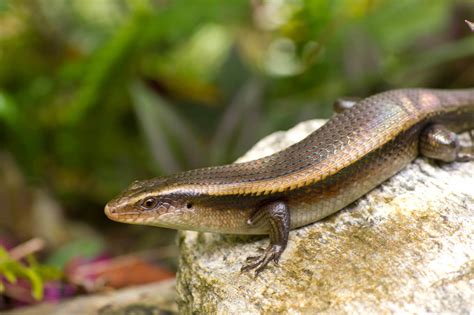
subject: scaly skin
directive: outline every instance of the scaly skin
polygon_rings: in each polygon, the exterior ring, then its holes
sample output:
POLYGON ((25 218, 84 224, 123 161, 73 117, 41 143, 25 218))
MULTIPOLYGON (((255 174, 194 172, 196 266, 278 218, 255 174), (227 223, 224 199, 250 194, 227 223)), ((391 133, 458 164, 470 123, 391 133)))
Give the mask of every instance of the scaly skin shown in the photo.
POLYGON ((381 93, 362 100, 352 107, 335 116, 320 128, 301 141, 275 154, 253 161, 187 171, 166 177, 134 182, 128 189, 107 204, 105 211, 108 217, 119 222, 161 226, 170 228, 236 234, 271 234, 271 225, 264 215, 252 225, 247 221, 265 205, 278 200, 287 207, 291 218, 290 228, 296 228, 319 220, 339 210, 359 198, 403 168, 419 155, 420 137, 425 127, 440 124, 455 132, 461 132, 474 128, 474 89, 456 90, 402 89, 381 93))

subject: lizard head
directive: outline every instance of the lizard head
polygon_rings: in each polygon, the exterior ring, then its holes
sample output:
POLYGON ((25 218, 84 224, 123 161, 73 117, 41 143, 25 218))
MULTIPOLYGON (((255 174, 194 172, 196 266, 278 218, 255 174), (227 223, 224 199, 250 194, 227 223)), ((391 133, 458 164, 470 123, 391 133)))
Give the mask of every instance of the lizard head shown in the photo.
POLYGON ((156 226, 184 230, 204 231, 236 234, 249 233, 258 234, 264 230, 266 226, 261 226, 250 229, 247 220, 256 207, 261 197, 237 199, 226 196, 214 196, 205 190, 201 189, 203 185, 195 185, 180 179, 186 176, 178 175, 133 182, 129 187, 105 206, 105 214, 112 220, 124 223, 156 226))
POLYGON ((105 214, 112 220, 125 223, 157 226, 181 229, 186 229, 192 222, 192 218, 196 216, 196 212, 203 207, 198 205, 202 198, 198 195, 182 189, 178 186, 171 189, 166 177, 160 178, 133 182, 128 188, 108 203, 105 207, 105 214))

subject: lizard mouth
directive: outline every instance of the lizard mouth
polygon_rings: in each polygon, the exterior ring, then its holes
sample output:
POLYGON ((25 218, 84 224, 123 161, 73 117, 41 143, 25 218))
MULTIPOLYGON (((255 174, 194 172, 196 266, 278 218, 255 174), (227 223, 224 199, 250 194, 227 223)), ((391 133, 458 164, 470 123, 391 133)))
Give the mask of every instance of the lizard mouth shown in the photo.
POLYGON ((112 206, 108 203, 105 207, 104 211, 107 217, 110 219, 114 221, 123 222, 127 220, 134 219, 138 217, 140 213, 136 211, 125 211, 117 210, 117 208, 112 206))
POLYGON ((136 221, 139 221, 140 218, 142 213, 139 211, 129 209, 125 209, 119 206, 115 203, 113 201, 106 204, 104 210, 105 215, 110 219, 114 221, 128 223, 132 223, 136 221))

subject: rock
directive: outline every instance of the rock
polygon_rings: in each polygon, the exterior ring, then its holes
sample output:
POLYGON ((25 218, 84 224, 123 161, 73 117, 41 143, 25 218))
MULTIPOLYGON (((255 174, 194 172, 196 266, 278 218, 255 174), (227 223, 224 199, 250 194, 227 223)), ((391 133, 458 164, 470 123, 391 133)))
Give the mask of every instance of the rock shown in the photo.
MULTIPOLYGON (((267 245, 268 237, 244 237, 185 231, 179 233, 180 265, 177 284, 179 313, 255 314, 290 313, 457 313, 466 314, 474 312, 474 162, 464 163, 440 164, 420 157, 394 177, 345 209, 321 221, 291 232, 288 247, 282 256, 279 267, 272 264, 256 278, 253 273, 240 273, 246 257, 267 245)), ((246 160, 270 154, 304 137, 320 125, 322 121, 307 121, 285 133, 279 132, 264 139, 245 155, 246 160)))

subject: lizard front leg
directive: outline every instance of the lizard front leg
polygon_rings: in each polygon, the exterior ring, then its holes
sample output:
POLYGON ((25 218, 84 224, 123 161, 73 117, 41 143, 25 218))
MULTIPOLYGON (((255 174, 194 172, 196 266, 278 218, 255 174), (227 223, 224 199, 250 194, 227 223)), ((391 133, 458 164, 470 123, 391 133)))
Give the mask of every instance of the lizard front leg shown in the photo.
POLYGON ((253 213, 247 221, 247 225, 254 226, 260 224, 264 224, 268 221, 270 241, 270 244, 261 256, 249 257, 247 258, 248 264, 242 267, 241 271, 255 270, 257 276, 268 264, 272 260, 276 263, 278 263, 280 257, 287 245, 290 226, 290 213, 286 202, 282 201, 272 201, 261 206, 253 213))

